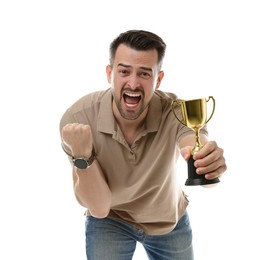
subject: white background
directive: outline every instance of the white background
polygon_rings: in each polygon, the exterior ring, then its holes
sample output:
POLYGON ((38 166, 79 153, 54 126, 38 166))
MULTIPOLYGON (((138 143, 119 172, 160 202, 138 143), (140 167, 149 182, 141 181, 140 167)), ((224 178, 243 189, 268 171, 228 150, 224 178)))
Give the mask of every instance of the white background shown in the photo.
MULTIPOLYGON (((186 176, 186 163, 179 160, 178 173, 182 186, 190 198, 189 212, 193 229, 196 260, 210 260, 273 259, 272 246, 272 179, 272 98, 269 94, 273 84, 272 74, 273 64, 273 9, 270 1, 259 0, 199 1, 145 1, 115 1, 27 0, 23 1, 5 0, 0 2, 0 114, 1 118, 0 137, 1 174, 0 203, 0 236, 1 242, 0 259, 25 259, 34 260, 85 259, 84 240, 84 209, 76 202, 73 192, 70 165, 61 149, 58 126, 60 118, 66 108, 83 95, 96 90, 108 88, 104 69, 108 62, 108 45, 119 33, 129 29, 146 29, 159 34, 168 45, 164 65, 165 77, 161 86, 162 90, 174 92, 183 99, 213 96, 216 100, 215 114, 209 123, 210 137, 225 149, 228 170, 216 188, 184 187, 186 176)), ((134 259, 141 260, 146 258, 142 248, 138 246, 134 259)))

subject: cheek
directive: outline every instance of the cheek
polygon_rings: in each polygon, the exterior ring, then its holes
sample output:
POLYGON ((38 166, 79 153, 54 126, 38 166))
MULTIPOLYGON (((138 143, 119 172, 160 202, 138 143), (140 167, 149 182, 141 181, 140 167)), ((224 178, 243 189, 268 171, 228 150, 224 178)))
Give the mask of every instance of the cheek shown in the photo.
POLYGON ((112 79, 112 83, 116 88, 121 89, 125 84, 126 86, 127 81, 125 80, 127 79, 117 76, 114 77, 113 75, 112 79))

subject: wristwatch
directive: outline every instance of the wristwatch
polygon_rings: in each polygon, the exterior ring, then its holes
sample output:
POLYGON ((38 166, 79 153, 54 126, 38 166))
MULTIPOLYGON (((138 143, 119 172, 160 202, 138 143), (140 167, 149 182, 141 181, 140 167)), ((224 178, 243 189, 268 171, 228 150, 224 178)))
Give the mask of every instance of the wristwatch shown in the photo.
POLYGON ((73 157, 72 155, 72 159, 73 165, 77 168, 82 169, 86 169, 91 166, 91 165, 95 159, 95 155, 93 151, 92 152, 91 156, 88 159, 83 157, 73 157))
POLYGON ((77 168, 82 169, 86 169, 91 166, 91 165, 95 159, 96 155, 93 147, 92 152, 92 153, 90 157, 88 159, 83 157, 74 157, 69 154, 65 149, 63 143, 61 145, 64 152, 71 158, 73 165, 77 168))

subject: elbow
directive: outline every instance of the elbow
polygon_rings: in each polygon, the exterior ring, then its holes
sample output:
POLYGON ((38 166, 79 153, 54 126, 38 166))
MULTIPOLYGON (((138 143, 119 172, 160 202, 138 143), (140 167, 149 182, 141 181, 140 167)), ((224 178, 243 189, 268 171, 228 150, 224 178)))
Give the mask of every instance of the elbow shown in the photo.
POLYGON ((90 205, 83 203, 78 199, 79 204, 84 207, 88 209, 91 215, 92 216, 96 218, 103 218, 107 217, 110 211, 110 204, 108 207, 108 205, 97 207, 99 206, 95 207, 93 206, 95 205, 90 205))
POLYGON ((92 207, 89 207, 90 212, 93 217, 98 218, 106 218, 109 214, 111 208, 111 204, 112 200, 111 194, 110 192, 103 201, 97 201, 97 203, 92 205, 92 207))
POLYGON ((111 206, 111 200, 107 201, 105 201, 102 203, 95 205, 91 205, 86 208, 88 208, 91 215, 96 218, 106 218, 109 214, 111 206))
POLYGON ((79 204, 83 207, 87 208, 92 216, 96 218, 103 218, 107 217, 110 211, 110 205, 105 205, 104 207, 100 206, 101 207, 95 207, 86 203, 83 203, 76 195, 76 198, 79 204))
POLYGON ((90 210, 91 215, 96 218, 106 218, 108 215, 110 211, 110 207, 109 209, 96 209, 90 210))
POLYGON ((90 204, 89 210, 92 216, 96 218, 106 218, 109 214, 111 207, 111 193, 109 193, 108 196, 105 197, 104 200, 97 201, 96 203, 91 206, 90 204))

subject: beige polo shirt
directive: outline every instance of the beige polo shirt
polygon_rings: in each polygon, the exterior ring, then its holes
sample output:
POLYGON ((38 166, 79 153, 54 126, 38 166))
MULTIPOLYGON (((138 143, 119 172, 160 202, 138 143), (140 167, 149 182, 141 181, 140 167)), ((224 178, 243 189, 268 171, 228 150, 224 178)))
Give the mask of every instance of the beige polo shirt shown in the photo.
POLYGON ((97 155, 97 159, 102 169, 109 186, 112 193, 112 203, 109 217, 119 218, 135 226, 144 230, 147 234, 158 235, 166 233, 171 231, 183 214, 188 204, 187 199, 177 179, 177 174, 183 174, 186 178, 187 173, 182 173, 187 169, 179 169, 178 173, 176 171, 176 164, 179 154, 178 140, 188 134, 192 134, 193 131, 179 123, 173 114, 171 107, 172 100, 177 98, 174 94, 156 91, 150 103, 144 129, 131 146, 128 145, 112 113, 112 98, 111 89, 110 89, 89 94, 83 97, 74 104, 66 111, 61 120, 60 129, 66 124, 76 122, 90 125, 92 130, 94 148, 97 155))

